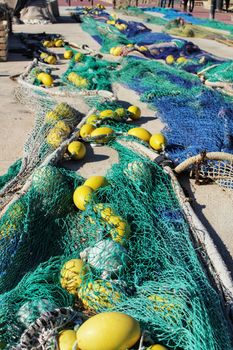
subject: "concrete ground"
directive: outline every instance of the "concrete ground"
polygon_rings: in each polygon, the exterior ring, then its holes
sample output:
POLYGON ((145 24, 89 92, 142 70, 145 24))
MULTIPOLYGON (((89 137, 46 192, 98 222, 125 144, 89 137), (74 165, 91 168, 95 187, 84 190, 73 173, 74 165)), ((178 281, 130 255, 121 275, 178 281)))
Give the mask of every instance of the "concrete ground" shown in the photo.
MULTIPOLYGON (((34 114, 29 111, 27 105, 22 105, 15 101, 14 94, 14 90, 18 84, 9 79, 9 76, 22 72, 29 63, 21 54, 9 54, 9 61, 5 63, 0 63, 0 121, 1 125, 0 134, 0 174, 4 173, 12 162, 22 156, 23 146, 34 124, 34 114)), ((230 196, 216 185, 200 186, 195 185, 194 182, 182 177, 181 180, 193 201, 192 201, 194 209, 211 234, 229 268, 232 269, 233 244, 232 235, 233 228, 232 211, 232 200, 230 196)), ((76 23, 70 23, 70 19, 66 18, 66 22, 43 26, 39 25, 14 25, 14 33, 22 32, 35 33, 45 31, 48 33, 59 33, 63 35, 67 41, 73 42, 79 44, 87 44, 93 49, 98 50, 99 46, 97 42, 92 39, 90 35, 82 31, 80 24, 76 23)), ((97 147, 92 149, 88 146, 88 155, 84 162, 73 162, 69 164, 69 167, 79 171, 81 175, 86 177, 92 174, 104 174, 111 164, 117 161, 118 158, 117 153, 107 147, 97 147)), ((118 85, 115 87, 119 99, 139 106, 142 110, 142 118, 138 123, 152 132, 158 132, 163 128, 163 124, 156 117, 154 111, 148 109, 147 105, 139 101, 139 97, 136 93, 118 85)), ((195 42, 203 49, 219 56, 227 58, 233 58, 233 49, 221 44, 205 39, 195 39, 195 42)), ((80 104, 80 109, 84 112, 88 112, 86 104, 80 104)), ((161 31, 161 28, 152 24, 151 29, 161 31)), ((66 67, 66 62, 63 61, 60 67, 63 71, 66 67)), ((63 8, 62 14, 66 13, 63 8)), ((14 47, 19 44, 14 43, 14 47)))

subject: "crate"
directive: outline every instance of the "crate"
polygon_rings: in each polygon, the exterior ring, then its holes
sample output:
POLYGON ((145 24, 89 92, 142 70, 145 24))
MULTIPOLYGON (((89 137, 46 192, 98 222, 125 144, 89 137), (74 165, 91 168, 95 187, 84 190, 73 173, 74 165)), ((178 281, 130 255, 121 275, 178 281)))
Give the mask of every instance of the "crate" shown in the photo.
POLYGON ((1 20, 0 23, 0 61, 6 61, 8 56, 8 39, 9 25, 9 21, 7 20, 1 20))

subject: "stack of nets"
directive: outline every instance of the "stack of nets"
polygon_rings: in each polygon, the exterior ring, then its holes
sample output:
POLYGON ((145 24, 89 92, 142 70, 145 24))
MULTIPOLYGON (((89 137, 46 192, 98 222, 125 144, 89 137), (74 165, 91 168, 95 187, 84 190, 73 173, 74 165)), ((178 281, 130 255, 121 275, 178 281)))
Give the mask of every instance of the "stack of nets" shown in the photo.
POLYGON ((200 69, 204 69, 209 66, 215 64, 220 64, 224 61, 202 50, 191 42, 184 40, 175 38, 165 33, 144 32, 128 37, 124 32, 120 32, 113 26, 109 26, 105 23, 101 23, 91 18, 84 18, 83 21, 82 28, 101 44, 101 51, 105 53, 111 52, 111 48, 122 48, 121 56, 125 56, 129 55, 133 56, 137 56, 141 58, 154 59, 161 59, 165 60, 170 54, 175 59, 186 57, 185 63, 181 64, 177 64, 177 68, 193 73, 197 73, 200 69))
MULTIPOLYGON (((38 96, 37 107, 40 114, 36 119, 35 128, 25 146, 30 166, 19 188, 11 188, 13 193, 8 193, 7 203, 3 200, 4 209, 1 213, 0 224, 0 245, 1 249, 0 268, 0 344, 3 349, 20 348, 21 337, 25 330, 36 331, 30 325, 46 312, 70 307, 93 314, 103 311, 119 311, 129 314, 139 321, 143 330, 148 332, 152 341, 162 343, 170 349, 195 350, 220 350, 231 347, 231 336, 221 298, 207 276, 191 240, 189 227, 173 190, 169 176, 158 164, 131 150, 119 140, 111 140, 108 145, 119 154, 119 160, 106 174, 107 184, 95 191, 82 211, 73 204, 73 191, 86 180, 77 173, 63 168, 61 163, 69 141, 77 130, 81 113, 73 110, 70 131, 59 144, 56 138, 48 143, 48 135, 58 122, 56 116, 64 114, 62 108, 56 113, 57 103, 48 95, 33 91, 31 96, 38 96), (86 267, 80 282, 74 288, 71 271, 66 271, 63 264, 72 259, 81 259, 86 267)), ((129 58, 125 60, 124 65, 119 71, 108 72, 111 83, 116 81, 124 84, 140 93, 143 100, 151 104, 168 123, 167 134, 170 143, 176 140, 177 148, 170 153, 174 159, 180 159, 204 146, 225 147, 230 149, 228 136, 232 129, 231 113, 232 105, 221 95, 204 88, 196 76, 153 62, 129 58), (178 131, 176 118, 183 118, 178 131), (202 135, 203 130, 208 131, 208 137, 202 135), (189 146, 191 141, 194 145, 192 150, 189 146), (215 121, 218 112, 219 123, 215 121), (198 116, 193 122, 193 114, 198 116)), ((128 130, 129 125, 125 122, 107 121, 115 132, 128 130)), ((95 106, 99 111, 118 107, 116 100, 102 104, 98 101, 95 106)), ((8 185, 7 180, 18 174, 19 168, 17 163, 11 175, 2 182, 8 185)), ((49 341, 44 350, 55 350, 56 346, 49 341)), ((36 337, 42 342, 48 336, 42 332, 36 337)), ((67 115, 61 121, 69 123, 71 115, 67 115)), ((28 342, 35 334, 29 332, 28 342)), ((110 70, 107 64, 102 71, 110 70)), ((85 62, 97 63, 86 58, 85 62)), ((130 140, 125 134, 123 139, 130 140)))
POLYGON ((182 19, 181 18, 177 18, 167 23, 164 28, 165 32, 169 33, 173 35, 184 37, 192 37, 203 38, 211 40, 221 41, 230 45, 231 46, 233 46, 233 40, 230 39, 232 39, 229 35, 225 35, 218 32, 201 27, 188 22, 186 22, 182 19))
POLYGON ((65 261, 82 257, 86 262, 87 270, 81 284, 75 293, 80 310, 86 309, 93 313, 112 310, 126 313, 136 318, 154 341, 162 343, 170 349, 197 350, 221 350, 225 347, 230 348, 230 335, 219 296, 211 285, 196 254, 189 235, 189 228, 173 191, 168 175, 155 163, 121 145, 116 141, 110 146, 119 152, 119 163, 114 165, 107 174, 108 185, 96 191, 84 212, 74 207, 70 194, 74 188, 83 183, 84 179, 72 172, 49 165, 41 169, 34 172, 32 185, 28 191, 14 206, 10 207, 1 220, 1 224, 12 216, 21 216, 13 230, 9 230, 1 240, 5 239, 5 245, 1 245, 2 249, 6 247, 8 254, 4 251, 1 255, 2 265, 6 269, 1 275, 0 317, 1 325, 0 340, 10 348, 19 343, 23 331, 43 313, 61 307, 74 306, 74 297, 60 286, 60 271, 65 261), (107 208, 119 220, 126 223, 124 235, 118 236, 114 222, 103 217, 102 210, 107 208), (17 283, 26 271, 31 271, 26 275, 17 283))

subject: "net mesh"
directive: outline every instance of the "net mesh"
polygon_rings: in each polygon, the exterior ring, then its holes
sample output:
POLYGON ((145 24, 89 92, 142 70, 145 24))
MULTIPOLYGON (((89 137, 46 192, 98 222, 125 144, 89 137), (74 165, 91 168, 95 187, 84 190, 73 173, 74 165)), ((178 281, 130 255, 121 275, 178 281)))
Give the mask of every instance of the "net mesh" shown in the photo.
MULTIPOLYGON (((11 269, 21 275, 33 267, 36 269, 24 277, 15 288, 0 296, 2 307, 0 313, 2 328, 0 339, 10 345, 17 343, 23 330, 43 312, 57 307, 74 306, 74 298, 60 287, 60 270, 65 261, 82 257, 86 262, 87 270, 80 285, 76 286, 76 297, 86 309, 95 312, 114 310, 125 312, 139 320, 142 326, 149 332, 154 341, 158 341, 174 349, 220 349, 224 346, 230 347, 230 339, 219 296, 210 284, 189 237, 189 229, 171 186, 169 178, 158 165, 122 146, 115 141, 110 146, 119 152, 119 163, 114 165, 107 174, 109 185, 96 191, 85 211, 77 211, 70 200, 64 201, 68 191, 67 186, 75 187, 85 181, 75 174, 50 166, 51 178, 46 172, 46 181, 40 178, 44 189, 42 197, 38 192, 41 187, 36 181, 29 192, 20 200, 28 207, 26 216, 20 220, 20 227, 24 226, 24 234, 13 258, 7 265, 6 274, 11 269), (103 219, 103 210, 107 208, 111 208, 111 217, 115 215, 116 221, 103 219), (57 254, 61 254, 36 267, 40 261, 57 254), (61 172, 66 180, 63 185, 59 186, 61 172), (35 230, 35 220, 40 222, 40 230, 35 230), (117 222, 125 222, 121 233, 117 222), (33 201, 29 201, 33 190, 33 201), (62 193, 59 201, 58 191, 62 193)), ((8 281, 13 276, 9 274, 8 281)))
POLYGON ((21 159, 18 159, 10 166, 5 174, 0 176, 0 189, 4 187, 4 185, 12 179, 19 173, 22 162, 21 159))
MULTIPOLYGON (((77 113, 64 103, 56 113, 57 103, 51 97, 39 99, 40 111, 33 132, 25 146, 25 152, 32 155, 33 143, 38 137, 37 160, 28 173, 29 187, 7 207, 0 220, 0 306, 0 340, 2 347, 8 349, 18 344, 25 329, 43 313, 61 307, 78 307, 91 313, 114 310, 124 312, 136 318, 154 341, 162 343, 171 349, 194 350, 220 350, 231 347, 230 332, 221 299, 207 276, 198 256, 198 251, 204 254, 201 248, 193 246, 188 225, 171 185, 169 177, 159 165, 113 140, 107 144, 119 154, 119 162, 113 165, 106 175, 109 184, 96 190, 83 211, 76 209, 72 198, 74 190, 86 180, 73 171, 51 164, 41 166, 41 160, 48 159, 50 153, 47 149, 48 134, 59 121, 67 122, 71 130, 78 122, 77 113), (81 258, 83 263, 82 273, 76 271, 74 266, 67 267, 67 262, 81 258), (53 113, 46 117, 45 112, 53 113)), ((176 148, 168 151, 175 161, 184 158, 203 147, 232 150, 230 142, 232 105, 223 95, 202 86, 198 78, 186 72, 151 61, 128 58, 123 61, 123 66, 108 73, 111 83, 117 81, 140 93, 142 99, 158 110, 161 117, 167 124, 166 132, 170 145, 176 142, 176 148)), ((128 122, 109 119, 106 123, 117 132, 126 132, 130 126, 128 122)), ((116 101, 108 101, 103 104, 96 100, 95 105, 98 111, 120 107, 116 101)), ((57 137, 49 144, 57 150, 57 137)), ((99 62, 86 57, 86 62, 99 62)), ((128 136, 122 135, 124 139, 131 140, 128 136)), ((102 70, 109 70, 108 64, 102 70)))
POLYGON ((190 14, 189 14, 172 9, 158 8, 145 8, 147 9, 142 9, 142 11, 156 12, 164 14, 164 15, 163 19, 172 20, 178 17, 183 18, 185 21, 190 22, 197 25, 209 27, 210 28, 223 30, 228 31, 232 34, 233 32, 232 26, 231 24, 227 24, 223 22, 215 20, 214 21, 212 20, 200 18, 195 17, 190 14))
POLYGON ((124 67, 116 73, 116 80, 121 83, 138 92, 142 101, 147 102, 159 112, 159 117, 163 120, 166 126, 164 131, 168 139, 170 145, 167 150, 170 157, 177 163, 191 156, 199 153, 203 150, 216 151, 224 151, 232 153, 233 147, 231 138, 233 125, 231 116, 232 112, 232 104, 231 99, 225 97, 220 93, 204 87, 196 76, 156 62, 126 58, 124 67))

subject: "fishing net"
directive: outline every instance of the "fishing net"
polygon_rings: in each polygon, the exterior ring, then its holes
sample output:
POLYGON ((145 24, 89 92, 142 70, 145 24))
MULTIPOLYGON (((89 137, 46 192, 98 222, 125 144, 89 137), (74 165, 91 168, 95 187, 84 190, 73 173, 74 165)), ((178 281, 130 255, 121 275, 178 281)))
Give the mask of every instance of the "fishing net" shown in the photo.
POLYGON ((101 44, 101 51, 105 53, 109 53, 119 56, 127 56, 127 55, 150 59, 166 59, 171 54, 176 61, 179 57, 186 58, 182 63, 178 62, 176 66, 178 68, 193 73, 197 73, 200 69, 204 69, 214 64, 222 63, 222 60, 202 50, 191 42, 173 37, 164 33, 157 33, 147 32, 138 34, 129 38, 124 33, 120 33, 114 26, 109 26, 106 30, 106 24, 100 23, 92 18, 85 18, 82 25, 83 29, 91 35, 96 40, 101 44), (116 54, 113 50, 116 49, 116 54))
POLYGON ((215 82, 220 82, 229 83, 233 84, 233 62, 231 61, 227 62, 225 62, 221 64, 217 65, 210 66, 210 67, 202 72, 201 70, 200 73, 200 74, 204 76, 204 78, 210 82, 217 83, 215 82))
POLYGON ((19 173, 22 161, 20 160, 22 159, 18 159, 9 167, 7 171, 4 175, 0 176, 0 189, 9 181, 13 178, 19 173))
MULTIPOLYGON (((59 242, 63 234, 57 223, 58 218, 67 214, 72 208, 72 195, 74 187, 74 183, 73 178, 69 176, 68 171, 63 174, 63 171, 48 165, 44 167, 36 169, 33 176, 31 185, 25 195, 20 196, 18 200, 11 201, 1 219, 0 225, 1 253, 1 260, 0 289, 2 293, 14 287, 26 272, 51 256, 56 255, 61 249, 59 242)), ((81 178, 77 177, 77 182, 81 178)))
MULTIPOLYGON (((95 312, 114 310, 124 312, 136 318, 149 333, 153 340, 161 342, 172 349, 188 349, 219 350, 226 346, 230 349, 230 339, 226 322, 219 296, 210 284, 189 237, 189 229, 174 193, 168 176, 157 164, 114 141, 111 145, 119 154, 119 163, 113 165, 107 174, 108 185, 97 190, 84 211, 80 211, 71 204, 70 199, 66 201, 63 196, 68 194, 67 186, 71 189, 83 183, 84 179, 71 172, 49 166, 52 176, 40 177, 22 200, 28 208, 26 216, 28 240, 23 236, 21 249, 18 250, 12 265, 20 274, 36 266, 35 270, 26 275, 15 288, 0 296, 1 306, 0 317, 3 330, 0 334, 0 340, 7 343, 9 347, 18 343, 23 331, 43 313, 59 307, 74 306, 74 298, 60 287, 60 272, 64 262, 82 257, 86 267, 82 281, 73 291, 80 309, 95 312), (57 192, 61 190, 58 174, 64 176, 62 199, 57 198, 57 192), (30 247, 30 258, 20 258, 23 247, 30 247), (30 226, 36 214, 40 225, 35 233, 35 223, 30 226), (41 261, 46 258, 46 252, 50 256, 57 255, 38 266, 41 261), (36 194, 43 184, 43 195, 36 194), (33 201, 28 200, 33 190, 33 201)), ((68 286, 63 279, 64 287, 69 286, 69 278, 74 278, 71 265, 67 272, 63 269, 63 278, 67 279, 68 286)))
POLYGON ((32 272, 24 276, 23 278, 17 286, 9 292, 1 295, 0 298, 2 307, 0 313, 1 330, 0 335, 1 342, 8 348, 13 344, 18 342, 21 335, 27 327, 44 313, 59 307, 64 307, 74 305, 74 300, 73 296, 69 294, 61 287, 58 276, 59 276, 61 265, 61 258, 57 257, 53 257, 46 262, 38 265, 38 267, 32 272))
MULTIPOLYGON (((77 209, 73 202, 73 191, 86 180, 74 171, 62 169, 62 164, 68 143, 79 129, 81 114, 66 104, 60 104, 44 91, 33 89, 28 98, 22 91, 24 102, 39 109, 35 127, 24 148, 32 164, 19 187, 11 188, 12 193, 8 192, 8 202, 3 202, 4 209, 1 214, 0 225, 0 305, 0 341, 3 348, 9 349, 20 344, 22 334, 31 336, 32 323, 41 317, 48 317, 52 311, 67 307, 75 307, 90 314, 112 310, 124 312, 136 318, 154 341, 162 343, 172 349, 193 350, 220 350, 231 347, 230 331, 221 298, 207 276, 197 254, 205 253, 201 247, 195 247, 192 242, 189 227, 173 190, 169 176, 158 164, 122 145, 121 140, 132 140, 124 133, 131 127, 127 120, 106 119, 98 124, 111 126, 115 132, 122 135, 119 140, 109 139, 108 145, 119 154, 119 161, 106 173, 107 185, 97 189, 88 200, 83 211, 77 209), (66 132, 59 140, 53 135, 48 143, 48 136, 57 123, 62 121, 66 132), (78 274, 74 261, 81 258, 84 267, 78 274)), ((103 69, 103 74, 108 74, 111 83, 116 82, 122 83, 141 94, 141 99, 150 104, 167 124, 166 135, 171 146, 168 150, 169 155, 177 161, 203 148, 232 150, 231 140, 232 124, 232 105, 230 99, 216 92, 205 88, 196 76, 159 63, 130 58, 124 59, 122 68, 110 70, 107 62, 88 57, 84 57, 84 66, 87 61, 91 80, 95 70, 103 69)), ((103 104, 99 100, 94 103, 98 112, 108 109, 114 110, 120 106, 117 101, 105 100, 103 104)), ((71 65, 81 77, 80 66, 73 59, 71 65)), ((56 344, 49 342, 44 349, 55 350, 56 344)), ((87 66, 81 73, 87 74, 87 66)), ((58 317, 57 322, 63 321, 58 317)))
POLYGON ((164 27, 164 31, 171 34, 176 36, 187 37, 192 37, 203 38, 211 40, 215 40, 219 41, 220 39, 224 44, 224 42, 232 46, 233 46, 233 40, 230 41, 230 37, 226 35, 215 32, 212 30, 206 29, 200 26, 195 25, 191 23, 185 22, 182 18, 178 18, 176 19, 168 22, 164 27))
POLYGON ((70 89, 75 91, 84 89, 89 90, 99 90, 112 91, 112 88, 110 78, 111 71, 117 68, 118 64, 95 57, 88 55, 83 55, 79 52, 74 50, 73 49, 74 55, 80 54, 80 58, 78 62, 73 59, 70 63, 67 71, 63 74, 62 79, 69 87, 70 89))
POLYGON ((233 29, 231 24, 227 24, 220 21, 198 18, 191 15, 174 9, 156 8, 148 8, 144 9, 140 9, 143 11, 156 12, 164 14, 164 15, 163 19, 172 20, 177 18, 178 17, 183 18, 185 21, 190 22, 197 25, 209 27, 215 29, 223 30, 228 31, 232 34, 233 33, 233 29))
POLYGON ((139 17, 144 21, 151 24, 161 25, 162 26, 166 24, 167 22, 167 20, 160 17, 157 17, 148 13, 144 13, 143 9, 136 7, 128 7, 126 8, 117 10, 117 14, 121 14, 130 16, 134 16, 139 17))
POLYGON ((122 69, 116 73, 116 80, 121 83, 138 92, 142 101, 146 102, 153 106, 157 111, 159 116, 166 126, 164 131, 170 145, 167 150, 170 158, 177 163, 191 156, 199 153, 203 150, 212 151, 224 151, 232 153, 233 149, 232 142, 233 125, 231 116, 232 112, 232 100, 224 97, 221 93, 209 89, 203 86, 198 78, 190 74, 162 64, 154 61, 139 60, 131 58, 127 58, 122 69))

